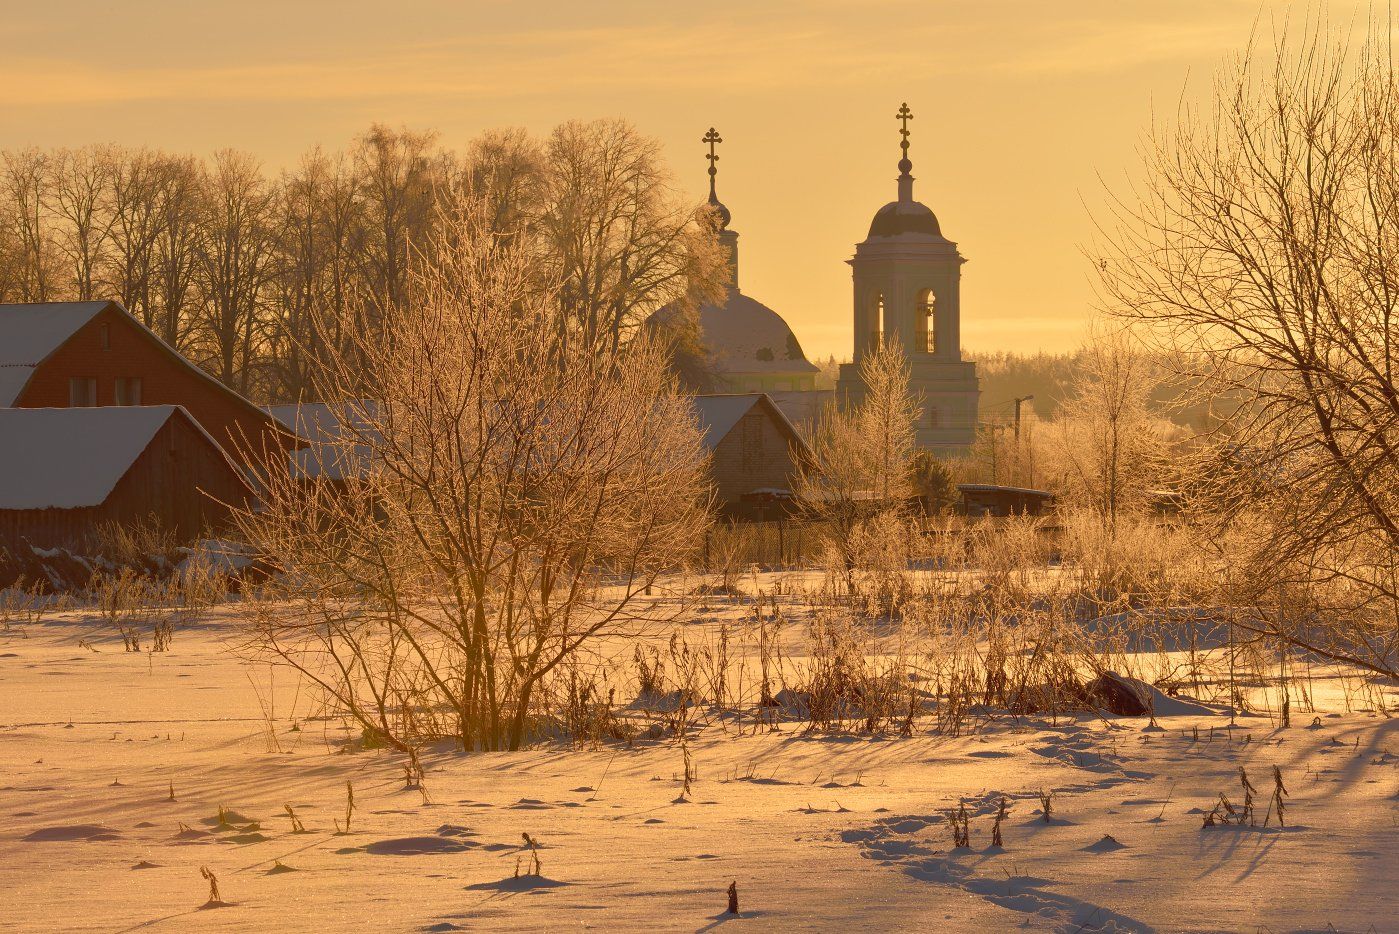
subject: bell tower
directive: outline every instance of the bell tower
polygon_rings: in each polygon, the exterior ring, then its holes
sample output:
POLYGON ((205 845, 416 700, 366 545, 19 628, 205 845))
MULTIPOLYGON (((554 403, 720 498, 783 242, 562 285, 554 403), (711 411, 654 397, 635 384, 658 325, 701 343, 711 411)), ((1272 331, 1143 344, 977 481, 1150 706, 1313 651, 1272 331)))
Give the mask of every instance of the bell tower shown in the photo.
POLYGON ((913 199, 912 163, 909 157, 911 112, 906 103, 899 109, 901 159, 898 163, 897 198, 877 211, 865 240, 858 245, 851 261, 853 283, 854 363, 841 365, 837 394, 851 404, 859 404, 866 392, 858 370, 865 356, 886 341, 896 338, 910 361, 910 390, 921 398, 922 408, 915 435, 918 446, 946 456, 967 453, 975 438, 979 390, 974 364, 963 360, 960 339, 960 281, 963 259, 955 243, 943 237, 937 218, 929 208, 913 199))

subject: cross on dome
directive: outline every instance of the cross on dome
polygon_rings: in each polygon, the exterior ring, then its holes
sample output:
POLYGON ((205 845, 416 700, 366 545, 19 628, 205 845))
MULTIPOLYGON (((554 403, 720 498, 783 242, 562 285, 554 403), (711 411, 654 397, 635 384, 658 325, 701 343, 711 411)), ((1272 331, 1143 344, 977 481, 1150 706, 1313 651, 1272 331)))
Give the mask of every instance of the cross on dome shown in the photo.
POLYGON ((708 171, 710 186, 708 202, 717 214, 719 218, 721 228, 726 228, 731 220, 731 212, 717 199, 716 187, 717 163, 720 158, 716 151, 716 145, 723 142, 722 138, 715 128, 711 127, 702 138, 701 142, 708 145, 708 153, 705 157, 709 164, 708 171))
POLYGON ((906 102, 903 102, 896 116, 901 123, 900 134, 902 138, 900 144, 902 156, 898 166, 903 175, 908 175, 912 169, 912 164, 908 157, 908 152, 910 145, 909 138, 911 134, 908 128, 908 121, 912 119, 914 115, 906 102))

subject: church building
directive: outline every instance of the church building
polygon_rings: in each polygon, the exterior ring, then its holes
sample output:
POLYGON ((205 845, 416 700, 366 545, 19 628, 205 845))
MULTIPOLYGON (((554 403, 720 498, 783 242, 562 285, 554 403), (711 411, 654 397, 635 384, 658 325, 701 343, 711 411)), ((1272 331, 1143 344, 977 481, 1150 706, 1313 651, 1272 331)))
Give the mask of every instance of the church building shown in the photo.
MULTIPOLYGON (((726 295, 722 304, 703 304, 698 310, 699 341, 703 356, 701 363, 717 393, 814 392, 817 367, 808 361, 794 333, 779 314, 766 305, 742 293, 739 284, 738 232, 730 227, 732 215, 716 194, 717 154, 714 147, 723 140, 712 127, 701 140, 709 146, 709 203, 719 227, 718 238, 728 257, 726 295)), ((668 306, 656 313, 651 324, 665 328, 674 326, 679 310, 668 306)))
MULTIPOLYGON (((928 207, 914 199, 908 123, 913 116, 906 103, 899 111, 902 156, 898 164, 897 198, 879 209, 850 263, 853 277, 853 362, 841 365, 835 393, 815 387, 818 369, 807 360, 793 331, 776 311, 740 292, 738 276, 738 233, 731 228, 732 213, 716 196, 717 133, 712 127, 702 141, 708 145, 709 202, 719 226, 718 237, 729 258, 727 296, 722 305, 703 305, 698 312, 699 339, 705 370, 716 392, 766 392, 794 425, 810 427, 830 400, 858 406, 866 392, 859 370, 866 356, 888 341, 897 341, 909 360, 910 388, 922 406, 916 429, 917 447, 945 456, 968 454, 976 436, 979 390, 975 364, 962 358, 960 335, 960 281, 963 259, 956 244, 943 236, 938 219, 928 207)), ((653 315, 652 326, 672 327, 680 311, 669 306, 653 315)))
POLYGON ((974 363, 962 359, 960 336, 960 281, 963 259, 956 244, 943 236, 938 219, 928 207, 913 199, 908 122, 913 115, 905 103, 899 111, 902 156, 898 164, 897 199, 880 208, 852 258, 854 343, 852 363, 842 364, 836 393, 849 403, 858 404, 866 392, 860 373, 862 359, 886 341, 897 340, 909 359, 912 391, 921 398, 922 410, 916 429, 916 445, 935 453, 953 455, 967 452, 975 440, 979 392, 974 363))

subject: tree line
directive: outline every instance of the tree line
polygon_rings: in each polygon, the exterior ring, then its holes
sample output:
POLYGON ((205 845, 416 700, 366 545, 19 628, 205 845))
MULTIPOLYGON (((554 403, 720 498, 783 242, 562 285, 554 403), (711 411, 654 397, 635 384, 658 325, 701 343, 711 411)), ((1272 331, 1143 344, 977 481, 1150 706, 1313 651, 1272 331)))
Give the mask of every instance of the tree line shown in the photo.
POLYGON ((661 305, 712 296, 721 260, 703 210, 677 193, 656 143, 622 120, 563 123, 542 139, 520 130, 485 131, 460 152, 444 148, 433 133, 373 125, 342 152, 312 148, 291 168, 273 174, 248 153, 222 149, 210 157, 107 145, 48 150, 33 148, 0 152, 0 302, 118 300, 157 335, 230 387, 260 402, 310 399, 326 352, 351 347, 353 336, 382 334, 386 311, 409 301, 410 270, 441 247, 440 206, 465 189, 489 206, 491 229, 539 255, 552 310, 548 327, 607 356, 628 345, 644 318, 661 305))

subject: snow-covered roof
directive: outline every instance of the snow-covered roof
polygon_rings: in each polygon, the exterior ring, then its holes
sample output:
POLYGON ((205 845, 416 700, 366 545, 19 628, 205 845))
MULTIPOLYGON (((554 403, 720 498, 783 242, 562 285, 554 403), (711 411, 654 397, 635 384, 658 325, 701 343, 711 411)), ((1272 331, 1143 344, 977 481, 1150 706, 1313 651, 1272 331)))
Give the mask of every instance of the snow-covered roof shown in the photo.
POLYGON ((110 303, 96 301, 88 302, 18 304, 0 304, 0 366, 34 366, 43 360, 110 303))
POLYGON ((703 436, 703 443, 706 450, 713 451, 728 434, 742 417, 756 404, 761 394, 749 394, 700 395, 695 397, 694 404, 703 436))
POLYGON ((693 402, 703 436, 702 442, 706 450, 712 452, 742 418, 758 403, 766 398, 771 413, 780 424, 784 425, 799 444, 804 444, 799 433, 781 410, 763 393, 744 393, 740 394, 708 394, 695 396, 693 402))
POLYGON ((93 301, 89 302, 14 304, 0 304, 0 406, 11 406, 26 384, 34 368, 107 306, 109 302, 93 301))
POLYGON ((352 400, 339 403, 296 403, 267 406, 265 410, 283 425, 305 440, 315 442, 323 442, 338 438, 343 434, 347 423, 363 429, 377 413, 377 403, 372 400, 352 400))
POLYGON ((987 492, 1008 494, 1032 497, 1045 497, 1052 498, 1054 494, 1048 491, 1029 488, 990 484, 964 483, 957 486, 958 490, 964 492, 976 492, 983 493, 987 492))
POLYGON ((158 432, 177 410, 184 414, 179 405, 81 408, 0 408, 0 482, 0 509, 80 508, 101 505, 158 432))
POLYGON ((349 442, 345 440, 348 425, 352 438, 363 438, 374 433, 368 422, 377 413, 377 403, 372 400, 353 400, 340 403, 299 403, 270 406, 266 410, 283 425, 307 442, 306 446, 289 454, 292 473, 299 478, 320 478, 340 480, 367 472, 373 453, 369 444, 349 442))
POLYGON ((27 384, 36 367, 30 366, 0 365, 0 406, 11 406, 27 384))
POLYGON ((835 402, 835 390, 801 390, 799 391, 770 391, 768 395, 783 414, 795 425, 807 432, 814 430, 826 407, 835 402))

